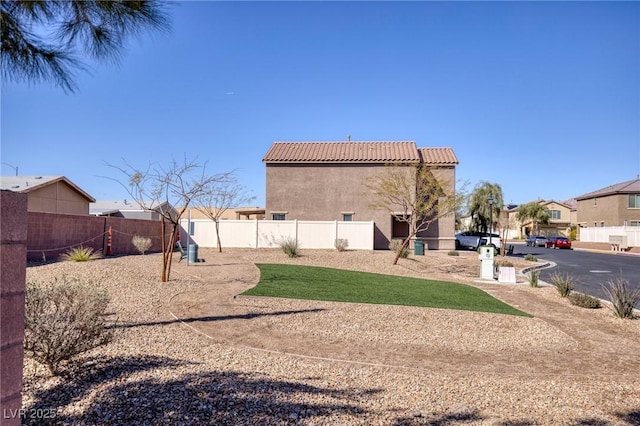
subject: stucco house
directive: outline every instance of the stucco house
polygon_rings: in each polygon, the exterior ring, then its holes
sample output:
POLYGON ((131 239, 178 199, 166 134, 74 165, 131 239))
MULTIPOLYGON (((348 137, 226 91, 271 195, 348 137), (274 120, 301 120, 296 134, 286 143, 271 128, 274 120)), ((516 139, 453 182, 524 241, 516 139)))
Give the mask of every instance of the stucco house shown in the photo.
POLYGON ((28 197, 28 203, 27 210, 30 212, 37 212, 82 215, 89 215, 89 207, 90 203, 95 202, 94 198, 64 176, 2 176, 0 179, 0 189, 21 193, 26 193, 28 197))
MULTIPOLYGON (((404 168, 410 176, 415 176, 415 167, 421 164, 427 165, 438 179, 450 182, 449 191, 455 191, 455 168, 459 161, 451 148, 420 148, 412 141, 346 141, 342 142, 274 142, 262 160, 266 166, 266 194, 265 219, 269 220, 358 221, 375 221, 374 249, 387 249, 391 239, 407 237, 409 227, 388 211, 372 209, 373 196, 366 186, 368 179, 381 173, 391 164, 404 168)), ((452 215, 440 219, 418 236, 426 242, 429 249, 455 249, 455 219, 452 215)))
MULTIPOLYGON (((553 200, 536 200, 536 202, 544 207, 549 215, 549 224, 539 224, 539 235, 551 236, 560 235, 568 237, 572 226, 576 223, 571 221, 576 209, 566 202, 560 202, 553 200)), ((525 238, 533 234, 533 222, 529 221, 522 223, 517 220, 518 206, 511 206, 508 210, 509 222, 517 231, 514 238, 525 238)))
POLYGON ((577 222, 582 227, 600 227, 623 226, 640 226, 640 176, 637 179, 615 184, 577 197, 577 222))

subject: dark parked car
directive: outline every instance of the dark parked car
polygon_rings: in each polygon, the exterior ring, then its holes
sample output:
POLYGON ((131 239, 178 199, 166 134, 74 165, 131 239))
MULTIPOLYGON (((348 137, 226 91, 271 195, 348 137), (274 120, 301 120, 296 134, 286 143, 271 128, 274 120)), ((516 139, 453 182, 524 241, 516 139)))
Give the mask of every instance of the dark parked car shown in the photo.
POLYGON ((526 239, 526 244, 527 246, 536 247, 545 247, 547 240, 547 238, 543 236, 531 236, 526 239))
POLYGON ((554 237, 549 237, 545 244, 546 249, 547 248, 558 248, 556 249, 564 248, 571 249, 571 242, 568 238, 560 236, 552 236, 554 237))

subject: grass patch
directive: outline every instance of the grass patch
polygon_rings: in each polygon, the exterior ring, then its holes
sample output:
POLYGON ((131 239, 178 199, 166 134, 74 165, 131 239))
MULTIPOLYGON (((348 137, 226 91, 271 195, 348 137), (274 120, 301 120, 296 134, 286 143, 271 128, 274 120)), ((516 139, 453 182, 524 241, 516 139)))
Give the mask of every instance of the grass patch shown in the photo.
POLYGON ((257 286, 243 293, 247 295, 313 300, 396 305, 451 309, 525 316, 531 316, 504 303, 477 288, 462 284, 421 279, 307 266, 272 264, 258 264, 261 274, 260 281, 257 286))

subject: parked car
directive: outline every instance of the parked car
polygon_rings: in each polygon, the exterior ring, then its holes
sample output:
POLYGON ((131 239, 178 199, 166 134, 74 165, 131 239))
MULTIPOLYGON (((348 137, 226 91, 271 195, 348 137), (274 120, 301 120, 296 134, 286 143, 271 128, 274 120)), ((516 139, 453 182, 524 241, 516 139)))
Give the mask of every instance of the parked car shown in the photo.
POLYGON ((558 248, 556 249, 564 248, 571 249, 571 242, 568 238, 560 236, 553 236, 548 238, 545 244, 546 249, 547 248, 558 248))
POLYGON ((479 246, 488 245, 490 240, 492 245, 499 249, 501 246, 501 240, 499 235, 494 233, 489 239, 489 233, 484 233, 473 231, 463 231, 455 235, 456 239, 455 243, 457 249, 466 249, 477 250, 479 246))
POLYGON ((531 236, 526 239, 526 244, 527 246, 536 247, 545 247, 547 240, 547 238, 543 236, 531 236))

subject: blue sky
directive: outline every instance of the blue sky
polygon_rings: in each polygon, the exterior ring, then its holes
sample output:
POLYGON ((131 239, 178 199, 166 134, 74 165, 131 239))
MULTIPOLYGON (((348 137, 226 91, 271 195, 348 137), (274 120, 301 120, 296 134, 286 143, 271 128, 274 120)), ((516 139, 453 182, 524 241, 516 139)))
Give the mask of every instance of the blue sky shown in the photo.
MULTIPOLYGON (((240 180, 256 198, 255 205, 264 206, 265 169, 261 159, 274 141, 363 140, 415 140, 418 146, 452 146, 459 159, 457 178, 472 187, 482 181, 501 184, 505 202, 524 203, 538 198, 563 200, 634 178, 640 173, 640 2, 603 2, 181 2, 171 7, 172 32, 132 39, 119 66, 91 63, 91 74, 78 73, 79 92, 71 95, 47 84, 33 85, 2 83, 1 160, 17 167, 22 175, 64 175, 99 200, 130 198, 121 186, 100 176, 124 177, 104 163, 144 167, 150 162, 168 163, 172 158, 198 158, 213 173, 236 169, 240 180)), ((2 164, 2 175, 13 175, 14 169, 2 164)))

